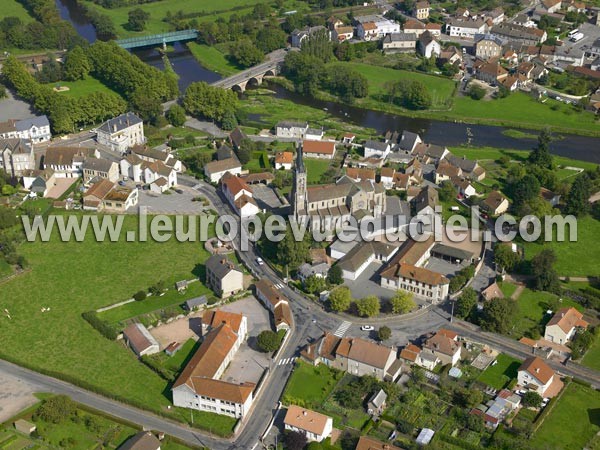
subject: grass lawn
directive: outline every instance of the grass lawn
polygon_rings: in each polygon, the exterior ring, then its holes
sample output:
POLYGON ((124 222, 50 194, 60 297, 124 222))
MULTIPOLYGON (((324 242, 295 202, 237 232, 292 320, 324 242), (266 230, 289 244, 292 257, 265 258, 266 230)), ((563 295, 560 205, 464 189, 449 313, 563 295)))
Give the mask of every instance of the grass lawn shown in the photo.
POLYGON ((496 360, 498 362, 493 366, 489 366, 485 371, 481 373, 477 380, 487 384, 495 389, 502 389, 509 383, 511 379, 516 378, 518 369, 521 365, 521 361, 504 354, 499 354, 496 360))
POLYGON ((362 63, 338 63, 350 66, 366 77, 369 83, 369 97, 365 99, 356 101, 358 105, 381 109, 381 98, 387 94, 386 84, 390 82, 402 80, 410 80, 419 81, 423 83, 431 95, 433 108, 446 106, 448 101, 452 96, 455 86, 453 81, 446 78, 420 73, 381 67, 371 65, 362 63))
POLYGON ((600 338, 596 337, 595 341, 585 354, 582 361, 582 364, 593 369, 600 370, 600 338))
POLYGON ((284 403, 291 404, 299 404, 308 407, 317 407, 322 404, 334 388, 337 383, 342 377, 343 373, 330 368, 323 364, 321 364, 315 367, 309 364, 300 361, 296 366, 288 382, 282 398, 284 403))
POLYGON ((578 450, 584 447, 600 429, 600 393, 596 390, 571 382, 554 408, 534 435, 530 442, 533 448, 550 449, 578 450))
POLYGON ((70 96, 76 98, 82 97, 95 92, 100 92, 117 94, 95 78, 88 76, 86 79, 73 82, 63 81, 56 83, 52 83, 52 87, 61 86, 69 87, 69 90, 60 93, 61 95, 70 96))
MULTIPOLYGON (((137 316, 164 308, 175 307, 183 312, 180 306, 186 300, 204 295, 210 296, 212 292, 202 282, 196 282, 189 285, 188 289, 184 292, 179 292, 171 285, 168 291, 162 296, 157 297, 151 296, 142 301, 136 301, 111 309, 102 312, 98 314, 99 318, 110 323, 117 323, 137 316)), ((204 259, 208 259, 208 254, 203 247, 198 252, 202 254, 204 259)))
POLYGON ((524 243, 525 253, 525 258, 530 259, 538 253, 544 248, 550 248, 555 252, 557 259, 555 268, 560 276, 597 276, 599 272, 597 255, 600 250, 600 242, 597 237, 600 236, 600 222, 590 216, 577 219, 577 242, 546 242, 542 244, 536 243, 524 243))
MULTIPOLYGON (((120 343, 107 340, 81 318, 82 312, 92 310, 131 296, 133 292, 144 289, 161 279, 170 284, 178 280, 192 278, 194 269, 205 260, 206 255, 198 243, 180 243, 173 239, 164 243, 153 242, 125 242, 125 231, 138 229, 137 216, 125 216, 120 241, 98 243, 93 240, 90 232, 83 242, 60 242, 57 232, 49 242, 24 243, 18 248, 31 264, 32 271, 2 285, 0 292, 0 305, 10 311, 11 319, 0 317, 0 356, 37 370, 48 372, 89 385, 94 388, 154 410, 163 410, 171 403, 166 384, 158 375, 136 360, 131 352, 120 343), (41 307, 50 308, 49 312, 41 313, 41 307)), ((207 419, 222 423, 224 428, 231 432, 231 423, 227 417, 205 413, 207 419)), ((172 414, 182 420, 189 420, 189 411, 177 411, 172 414)), ((201 426, 203 421, 196 420, 196 425, 201 426)))
POLYGON ((204 67, 223 76, 230 76, 242 70, 239 67, 228 60, 226 55, 214 46, 210 46, 193 42, 186 44, 198 62, 204 67))
POLYGON ((538 128, 548 126, 574 132, 584 130, 589 132, 598 133, 598 124, 593 114, 588 112, 580 113, 575 112, 572 106, 549 99, 544 103, 539 102, 525 93, 516 92, 503 99, 484 101, 478 101, 465 96, 455 98, 451 113, 441 113, 449 118, 470 121, 479 122, 483 119, 490 123, 494 123, 522 127, 538 128), (551 109, 551 105, 558 105, 558 110, 551 109))
POLYGON ((516 285, 508 282, 500 282, 499 285, 501 290, 505 297, 511 297, 515 291, 516 291, 517 287, 516 285))
POLYGON ((19 1, 15 0, 2 0, 2 17, 16 17, 20 19, 23 23, 28 23, 34 20, 25 8, 19 1))
POLYGON ((328 169, 330 165, 331 161, 329 160, 317 159, 305 158, 304 163, 306 168, 307 174, 307 182, 310 184, 319 184, 322 176, 328 169))
POLYGON ((172 369, 177 371, 182 370, 184 366, 195 352, 200 343, 192 339, 188 339, 183 345, 179 351, 174 355, 167 360, 166 366, 172 369))
POLYGON ((2 278, 9 275, 13 273, 13 269, 4 259, 0 259, 0 278, 2 278))

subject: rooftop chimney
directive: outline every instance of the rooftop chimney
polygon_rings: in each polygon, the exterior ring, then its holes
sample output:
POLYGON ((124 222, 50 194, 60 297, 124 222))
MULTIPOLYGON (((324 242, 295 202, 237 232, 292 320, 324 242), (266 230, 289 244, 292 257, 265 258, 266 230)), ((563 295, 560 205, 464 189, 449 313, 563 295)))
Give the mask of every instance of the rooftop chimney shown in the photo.
POLYGON ((535 368, 535 372, 538 373, 540 372, 540 368, 535 368))
POLYGON ((305 409, 303 412, 304 417, 305 416, 307 416, 307 412, 305 409))

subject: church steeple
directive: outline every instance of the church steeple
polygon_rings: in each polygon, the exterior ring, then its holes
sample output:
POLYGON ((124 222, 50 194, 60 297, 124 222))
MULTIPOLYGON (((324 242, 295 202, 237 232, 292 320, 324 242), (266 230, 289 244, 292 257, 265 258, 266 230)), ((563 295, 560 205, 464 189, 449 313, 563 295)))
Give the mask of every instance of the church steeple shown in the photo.
POLYGON ((292 196, 292 202, 294 218, 298 223, 300 217, 306 215, 307 207, 307 175, 305 166, 303 161, 302 146, 300 143, 297 150, 296 162, 294 172, 294 182, 292 196))

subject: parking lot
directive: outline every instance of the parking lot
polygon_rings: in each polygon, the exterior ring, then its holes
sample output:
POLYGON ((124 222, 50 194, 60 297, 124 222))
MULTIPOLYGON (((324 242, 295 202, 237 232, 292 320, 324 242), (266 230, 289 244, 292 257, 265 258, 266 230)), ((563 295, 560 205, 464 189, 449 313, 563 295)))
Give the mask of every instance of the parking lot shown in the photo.
POLYGON ((138 208, 143 206, 148 208, 148 212, 152 214, 166 214, 173 215, 177 214, 184 215, 197 215, 202 213, 207 207, 203 206, 203 202, 199 201, 192 201, 193 198, 203 196, 196 191, 188 187, 178 186, 182 193, 178 193, 174 191, 168 191, 170 194, 159 194, 144 190, 139 190, 139 198, 138 205, 127 211, 130 213, 138 214, 138 208))
POLYGON ((563 40, 565 46, 583 51, 586 55, 590 52, 592 45, 596 39, 600 38, 600 27, 598 27, 588 23, 583 23, 577 28, 584 36, 582 39, 575 43, 568 39, 563 40))
POLYGON ((439 258, 431 257, 424 267, 432 271, 442 274, 447 277, 451 277, 455 275, 458 271, 470 264, 468 262, 464 262, 460 264, 455 263, 446 261, 439 258))
POLYGON ((379 285, 379 275, 378 273, 382 267, 381 262, 372 262, 356 280, 345 280, 344 284, 350 288, 353 298, 359 299, 367 296, 374 295, 378 297, 382 300, 389 300, 394 296, 395 292, 384 288, 379 285))
POLYGON ((6 421, 24 409, 38 402, 38 399, 33 395, 36 391, 34 387, 14 377, 0 374, 0 423, 6 421))

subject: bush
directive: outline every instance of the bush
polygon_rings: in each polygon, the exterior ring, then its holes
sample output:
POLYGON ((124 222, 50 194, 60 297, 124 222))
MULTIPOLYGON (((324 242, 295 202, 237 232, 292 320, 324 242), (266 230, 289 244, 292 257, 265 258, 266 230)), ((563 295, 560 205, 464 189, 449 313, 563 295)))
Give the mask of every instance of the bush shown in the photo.
POLYGON ((134 300, 139 301, 143 301, 147 296, 145 291, 140 290, 133 295, 134 300))
POLYGON ((37 411, 36 415, 42 420, 48 423, 58 424, 69 418, 76 410, 75 404, 67 395, 59 395, 46 400, 45 400, 37 411))
POLYGON ((281 344, 281 340, 280 336, 276 333, 270 330, 264 330, 258 335, 257 342, 258 346, 260 350, 266 353, 271 352, 278 350, 281 344))
POLYGON ((114 340, 118 337, 118 332, 113 326, 106 322, 100 319, 95 311, 90 311, 82 313, 83 319, 87 321, 90 325, 106 338, 110 340, 114 340))
POLYGON ((480 100, 484 98, 486 94, 486 90, 483 88, 477 85, 472 85, 470 88, 468 93, 470 97, 474 100, 480 100))

